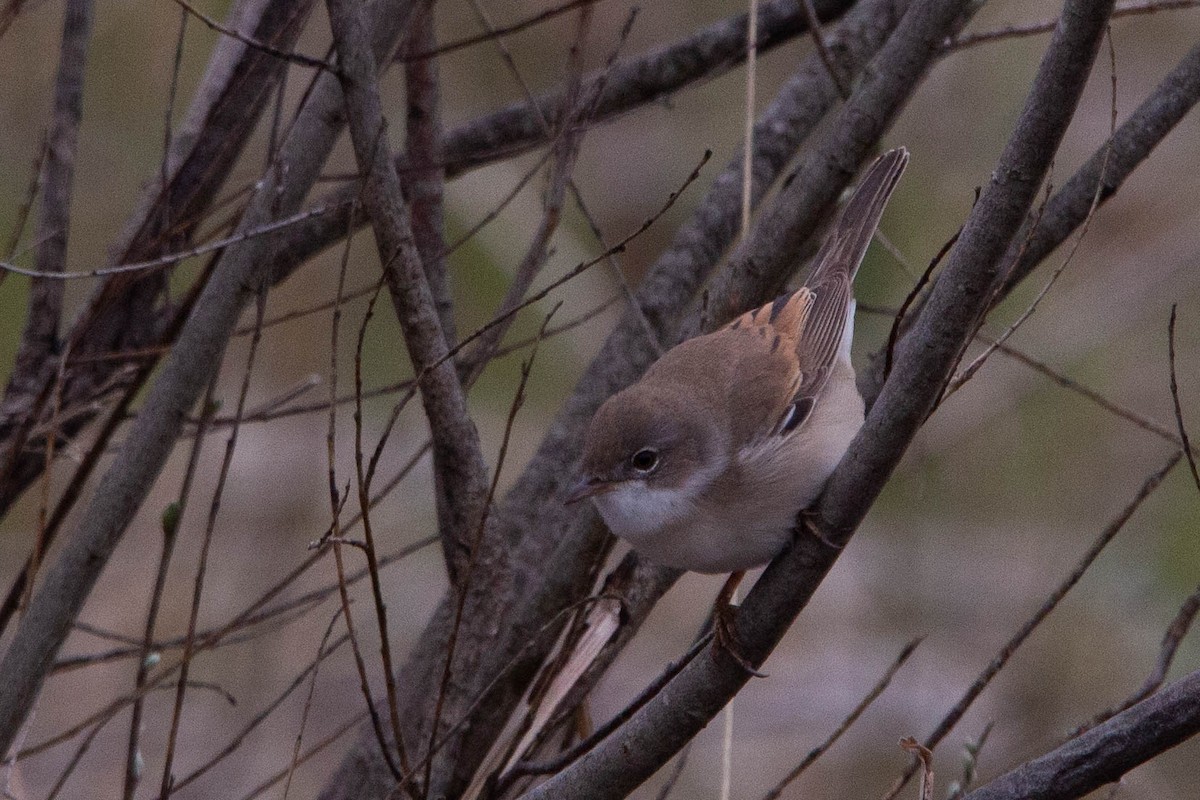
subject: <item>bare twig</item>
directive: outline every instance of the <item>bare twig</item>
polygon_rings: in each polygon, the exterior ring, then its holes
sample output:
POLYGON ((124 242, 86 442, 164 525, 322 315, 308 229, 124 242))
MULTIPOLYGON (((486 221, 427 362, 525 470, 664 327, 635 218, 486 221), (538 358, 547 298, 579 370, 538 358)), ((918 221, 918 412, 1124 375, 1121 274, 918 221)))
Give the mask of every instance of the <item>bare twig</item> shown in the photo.
MULTIPOLYGON (((185 694, 195 643, 195 634, 201 600, 208 564, 208 556, 215 529, 223 493, 227 480, 240 429, 240 417, 244 410, 261 336, 257 335, 251 338, 236 407, 235 423, 227 439, 223 459, 209 509, 194 586, 188 625, 175 696, 172 718, 164 758, 163 774, 160 787, 160 800, 169 798, 174 782, 172 767, 185 694)), ((256 312, 256 319, 259 324, 265 315, 266 286, 260 289, 256 312)))
POLYGON ((439 46, 404 54, 402 59, 407 63, 432 58, 487 41, 494 40, 519 32, 579 8, 589 6, 601 0, 568 0, 551 8, 506 26, 489 26, 485 32, 439 46))
POLYGON ((1200 587, 1197 587, 1181 606, 1164 634, 1154 669, 1147 677, 1139 689, 1119 705, 1098 713, 1092 719, 1076 728, 1068 738, 1073 738, 1101 724, 1152 695, 1161 688, 1166 679, 1178 647, 1186 636, 1200 608, 1200 587))
MULTIPOLYGON (((374 606, 377 629, 380 640, 380 653, 390 721, 401 774, 410 771, 400 723, 395 675, 387 613, 371 519, 370 485, 377 461, 373 458, 370 471, 365 471, 363 443, 362 372, 362 356, 365 337, 377 296, 371 298, 359 330, 355 353, 354 380, 356 400, 354 418, 355 480, 364 540, 363 545, 374 606)), ((331 501, 334 521, 334 550, 339 559, 339 580, 344 583, 340 557, 337 486, 334 481, 333 438, 335 406, 331 404, 329 444, 331 501)), ((348 600, 343 588, 343 612, 349 614, 348 600)), ((389 748, 386 739, 380 736, 379 743, 382 748, 389 748)), ((373 706, 373 698, 367 693, 364 698, 369 706, 373 706)), ((368 685, 364 675, 361 680, 365 692, 368 685)), ((376 448, 376 458, 380 451, 376 448)))
MULTIPOLYGON (((7 246, 4 250, 5 256, 8 260, 15 260, 32 209, 42 185, 43 166, 48 146, 48 139, 44 133, 41 142, 33 161, 29 181, 24 197, 16 212, 12 231, 7 246)), ((8 273, 0 271, 0 285, 2 285, 8 273)))
MULTIPOLYGON (((1055 18, 976 33, 962 34, 948 41, 945 46, 945 51, 949 53, 986 43, 990 43, 1012 38, 1019 38, 1047 33, 1053 31, 1059 19, 1055 18)), ((1117 3, 1111 16, 1115 18, 1191 8, 1200 5, 1200 0, 1142 0, 1138 2, 1117 3)))
POLYGON ((225 36, 231 37, 248 46, 274 57, 296 65, 324 70, 337 73, 337 66, 326 61, 290 51, 283 50, 244 34, 215 20, 198 10, 187 0, 173 0, 182 8, 212 30, 225 36))
POLYGON ((1200 474, 1184 423, 1175 366, 1176 361, 1175 344, 1175 328, 1177 307, 1173 303, 1169 319, 1168 332, 1169 382, 1178 434, 1196 487, 1200 491, 1200 474))
MULTIPOLYGON (((843 99, 848 99, 850 93, 842 76, 838 73, 836 62, 830 51, 820 27, 820 22, 811 0, 800 0, 799 4, 807 25, 809 34, 823 65, 826 69, 830 79, 843 99)), ((753 62, 748 60, 748 65, 753 62)))
POLYGON ((800 763, 763 796, 762 800, 776 800, 781 796, 783 791, 828 750, 858 719, 889 685, 891 680, 912 654, 924 637, 918 637, 908 642, 876 683, 829 736, 807 754, 800 763))
POLYGON ((885 382, 891 371, 895 353, 895 348, 903 324, 909 309, 929 282, 935 269, 945 256, 957 242, 962 232, 961 226, 957 232, 946 241, 931 260, 894 315, 885 350, 885 357, 883 371, 883 378, 885 382))
POLYGON ((133 703, 126 754, 123 796, 125 800, 132 800, 141 776, 139 744, 142 724, 143 697, 139 694, 146 684, 150 669, 150 657, 154 649, 154 630, 156 625, 179 527, 191 495, 191 489, 205 436, 216 407, 214 400, 215 382, 210 382, 203 404, 203 411, 177 499, 164 510, 161 518, 162 548, 138 654, 138 662, 133 691, 139 695, 133 703))
POLYGON ((174 252, 148 260, 69 272, 51 272, 34 269, 24 269, 8 262, 0 261, 0 270, 33 278, 51 279, 56 281, 113 276, 162 270, 190 258, 218 251, 222 251, 231 246, 253 239, 263 237, 318 216, 326 215, 336 210, 336 206, 321 205, 198 246, 174 252))
POLYGON ((349 640, 349 634, 344 634, 326 647, 326 642, 333 628, 332 620, 323 637, 316 657, 312 660, 294 677, 292 681, 256 714, 218 751, 206 761, 182 778, 173 783, 173 790, 179 790, 199 779, 242 746, 246 739, 252 733, 277 710, 288 697, 310 676, 314 681, 320 664, 349 640))
MULTIPOLYGON (((1076 565, 1035 612, 1013 635, 998 652, 957 702, 943 717, 929 736, 923 740, 924 747, 934 749, 954 727, 990 682, 1004 667, 1012 656, 1084 575, 1107 545, 1121 530, 1145 500, 1156 490, 1167 475, 1178 463, 1183 454, 1177 450, 1163 465, 1146 479, 1133 498, 1103 530, 1076 565)), ((915 773, 918 765, 914 762, 894 784, 885 796, 885 800, 894 799, 915 773)))
MULTIPOLYGON (((1113 138, 1116 132, 1117 120, 1117 70, 1115 49, 1110 30, 1107 37, 1110 60, 1110 124, 1109 137, 1104 146, 1100 169, 1100 175, 1091 204, 1065 258, 1027 308, 1008 328, 949 383, 943 396, 943 400, 967 383, 995 350, 1009 339, 1024 322, 1030 317, 1073 259, 1088 231, 1100 202, 1104 178, 1111 155, 1113 138)), ((1029 227, 1030 235, 1036 227, 1044 209, 1044 204, 1029 227)), ((1028 237, 1021 246, 1028 247, 1028 237)), ((1196 483, 1200 488, 1200 478, 1196 483)), ((1047 184, 1047 196, 1050 189, 1047 184)))
POLYGON ((292 760, 285 779, 283 794, 283 800, 287 800, 293 776, 299 763, 300 753, 307 724, 312 707, 321 658, 320 654, 324 649, 328 638, 332 632, 334 623, 341 612, 332 618, 318 647, 318 656, 313 666, 307 695, 304 703, 292 753, 292 760))

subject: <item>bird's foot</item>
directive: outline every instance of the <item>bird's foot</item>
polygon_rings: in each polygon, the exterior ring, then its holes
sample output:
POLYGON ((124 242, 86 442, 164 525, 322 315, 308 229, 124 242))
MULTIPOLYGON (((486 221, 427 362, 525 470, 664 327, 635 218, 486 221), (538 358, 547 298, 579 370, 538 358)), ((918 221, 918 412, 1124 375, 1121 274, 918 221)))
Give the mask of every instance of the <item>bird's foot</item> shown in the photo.
POLYGON ((819 524, 819 518, 816 512, 811 509, 803 509, 798 516, 798 520, 802 529, 806 531, 821 543, 834 550, 844 550, 845 544, 839 544, 828 537, 819 524))
POLYGON ((713 614, 713 626, 714 638, 712 654, 715 659, 722 649, 744 670, 751 676, 765 678, 766 674, 759 671, 742 652, 736 624, 736 609, 731 603, 732 596, 744 573, 739 572, 732 575, 720 592, 714 605, 713 614))

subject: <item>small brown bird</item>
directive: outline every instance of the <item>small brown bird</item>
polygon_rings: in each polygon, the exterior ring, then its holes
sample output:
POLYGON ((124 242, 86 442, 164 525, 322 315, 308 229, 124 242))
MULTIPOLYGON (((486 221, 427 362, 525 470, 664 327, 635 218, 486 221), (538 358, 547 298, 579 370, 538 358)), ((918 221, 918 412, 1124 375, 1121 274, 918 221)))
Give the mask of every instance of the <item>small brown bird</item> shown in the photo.
POLYGON ((885 206, 908 160, 907 150, 900 148, 884 153, 870 167, 830 233, 804 286, 740 317, 715 332, 685 341, 664 354, 638 382, 614 395, 597 410, 586 433, 581 478, 567 499, 569 503, 590 496, 610 530, 648 557, 662 564, 705 573, 734 572, 717 602, 717 637, 749 669, 731 645, 733 632, 728 600, 744 570, 770 561, 790 541, 799 513, 815 500, 863 422, 863 408, 850 359, 854 305, 852 283, 885 206))

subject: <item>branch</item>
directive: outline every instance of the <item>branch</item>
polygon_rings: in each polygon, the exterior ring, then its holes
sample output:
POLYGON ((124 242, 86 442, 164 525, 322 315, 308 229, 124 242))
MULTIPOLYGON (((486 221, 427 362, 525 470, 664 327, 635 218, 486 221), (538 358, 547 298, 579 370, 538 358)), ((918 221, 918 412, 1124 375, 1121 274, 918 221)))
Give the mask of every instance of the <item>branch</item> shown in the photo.
POLYGON ((359 168, 367 176, 362 200, 371 218, 384 273, 415 371, 422 376, 418 383, 431 430, 439 522, 447 564, 453 582, 458 582, 470 548, 469 538, 482 517, 488 487, 487 472, 480 445, 479 436, 467 408, 464 392, 449 352, 414 237, 399 177, 389 157, 389 142, 379 94, 376 63, 371 53, 362 14, 353 0, 327 0, 335 46, 338 52, 348 120, 359 168))
POLYGON ((1100 786, 1117 780, 1129 771, 1200 732, 1200 671, 1195 671, 1111 719, 1048 753, 1024 764, 966 795, 965 800, 1064 800, 1082 797, 1100 786))
MULTIPOLYGON (((68 0, 64 14, 61 50, 56 79, 51 123, 45 152, 42 202, 35 233, 35 269, 40 272, 57 273, 65 271, 75 161, 82 110, 84 74, 94 15, 93 0, 68 0)), ((58 348, 58 335, 64 288, 61 281, 41 278, 31 281, 26 321, 11 377, 5 392, 5 405, 38 394, 37 379, 58 348)))
MULTIPOLYGON (((934 403, 984 310, 1000 270, 1002 254, 1024 219, 1078 101, 1107 22, 1112 2, 1072 1, 1039 69, 1023 114, 988 187, 975 208, 907 347, 902 341, 895 370, 811 516, 821 535, 801 535, 791 550, 771 563, 738 614, 743 654, 760 665, 812 595, 841 550, 825 542, 845 543, 866 513, 934 403)), ((717 713, 749 678, 731 657, 696 660, 623 728, 573 765, 526 795, 529 800, 621 797, 642 783, 717 713)), ((880 55, 880 65, 906 48, 920 52, 934 48, 953 23, 957 8, 925 2, 910 11, 880 55)))
MULTIPOLYGON (((254 128, 269 93, 285 66, 283 62, 234 40, 222 38, 216 48, 184 122, 174 136, 172 152, 164 156, 169 177, 165 187, 157 175, 149 181, 122 233, 110 249, 113 264, 149 260, 188 241, 205 212, 209 209, 254 128)), ((161 319, 151 311, 159 295, 159 279, 132 275, 112 277, 96 289, 67 335, 67 350, 74 356, 136 349, 150 342, 161 330, 161 319)), ((0 515, 4 512, 43 468, 40 453, 25 452, 25 421, 34 421, 42 406, 34 400, 54 376, 48 369, 28 394, 0 408, 0 515)), ((254 38, 285 48, 295 42, 312 7, 313 0, 244 0, 231 12, 240 29, 251 30, 254 38)), ((109 386, 126 362, 86 366, 70 365, 65 380, 64 407, 91 402, 100 387, 109 386)), ((62 435, 72 437, 95 417, 93 412, 63 425, 62 435)))
MULTIPOLYGON (((447 270, 443 199, 445 172, 442 162, 443 133, 441 119, 438 59, 432 57, 408 62, 405 67, 407 103, 407 150, 404 156, 412 169, 408 182, 414 238, 430 288, 447 345, 453 344, 456 339, 451 293, 447 270)), ((433 5, 417 19, 407 49, 411 51, 430 51, 436 46, 433 5)))

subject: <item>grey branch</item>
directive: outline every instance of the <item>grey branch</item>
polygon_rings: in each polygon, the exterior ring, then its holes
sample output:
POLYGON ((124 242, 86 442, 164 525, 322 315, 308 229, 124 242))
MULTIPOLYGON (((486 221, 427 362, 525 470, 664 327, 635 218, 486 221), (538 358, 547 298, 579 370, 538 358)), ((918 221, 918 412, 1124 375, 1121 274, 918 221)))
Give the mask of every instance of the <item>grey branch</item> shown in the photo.
POLYGON ((1044 755, 1022 765, 966 795, 965 800, 1070 800, 1084 796, 1103 785, 1117 780, 1127 772, 1200 732, 1200 671, 1195 671, 1105 722, 1044 755))
MULTIPOLYGON (((75 160, 82 109, 84 74, 94 15, 93 0, 70 0, 66 4, 52 115, 45 155, 41 211, 37 219, 35 269, 41 272, 65 272, 75 160)), ((16 357, 12 379, 6 389, 4 406, 11 408, 39 393, 36 380, 58 348, 58 333, 64 289, 63 282, 51 279, 35 279, 31 283, 26 322, 16 357)))

